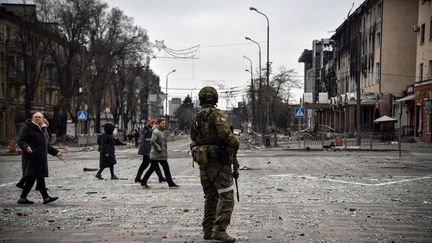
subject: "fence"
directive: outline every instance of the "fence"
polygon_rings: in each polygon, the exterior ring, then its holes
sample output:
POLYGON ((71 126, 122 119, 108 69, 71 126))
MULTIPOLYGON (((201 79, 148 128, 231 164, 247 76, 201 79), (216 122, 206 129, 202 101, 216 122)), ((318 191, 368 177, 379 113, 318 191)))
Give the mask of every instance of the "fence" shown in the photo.
MULTIPOLYGON (((362 134, 360 141, 361 141, 360 145, 357 144, 357 137, 353 135, 349 134, 327 133, 318 133, 300 132, 289 138, 283 137, 278 142, 280 146, 286 145, 293 149, 358 149, 365 150, 370 149, 393 150, 398 150, 399 146, 398 141, 398 134, 386 134, 368 133, 362 134)), ((413 142, 412 137, 403 137, 401 143, 408 143, 413 142)))

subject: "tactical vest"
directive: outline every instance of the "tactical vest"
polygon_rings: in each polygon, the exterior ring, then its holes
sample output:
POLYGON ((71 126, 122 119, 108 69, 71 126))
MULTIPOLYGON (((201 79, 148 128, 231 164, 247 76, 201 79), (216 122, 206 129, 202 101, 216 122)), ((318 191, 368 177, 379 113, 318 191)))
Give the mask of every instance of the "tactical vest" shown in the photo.
POLYGON ((216 145, 223 146, 224 144, 223 140, 219 136, 215 124, 209 120, 210 115, 217 109, 214 108, 204 108, 196 114, 193 123, 193 131, 196 136, 196 142, 198 146, 203 145, 216 145))

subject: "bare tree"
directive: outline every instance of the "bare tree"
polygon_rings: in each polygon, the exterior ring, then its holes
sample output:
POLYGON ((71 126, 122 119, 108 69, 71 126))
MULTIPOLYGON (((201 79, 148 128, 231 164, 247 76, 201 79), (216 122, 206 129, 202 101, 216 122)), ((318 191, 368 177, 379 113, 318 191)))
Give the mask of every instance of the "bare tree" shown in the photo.
MULTIPOLYGON (((76 111, 77 107, 72 104, 78 93, 78 87, 82 86, 88 98, 89 112, 95 119, 95 131, 100 132, 100 115, 104 106, 109 106, 109 96, 107 99, 107 87, 121 76, 115 73, 122 59, 126 62, 131 53, 139 54, 148 50, 148 38, 145 31, 141 28, 133 25, 132 19, 126 16, 121 10, 114 8, 107 13, 108 5, 100 0, 36 0, 43 19, 57 24, 58 38, 62 40, 56 45, 50 45, 50 53, 57 67, 58 78, 61 94, 56 116, 61 124, 59 128, 60 134, 64 135, 66 131, 66 125, 68 117, 76 121, 76 111)), ((124 105, 120 101, 117 105, 124 105)))
POLYGON ((99 0, 35 0, 39 7, 39 14, 44 21, 49 21, 56 24, 55 29, 58 33, 58 37, 61 41, 57 43, 50 43, 50 54, 56 66, 58 84, 60 89, 60 97, 55 116, 58 125, 59 135, 65 135, 68 116, 75 120, 77 114, 72 110, 73 98, 77 95, 80 82, 80 73, 82 63, 80 59, 85 49, 85 44, 88 42, 87 35, 90 29, 90 18, 95 15, 101 4, 99 0))
MULTIPOLYGON (((104 6, 96 15, 92 17, 92 27, 89 33, 89 40, 88 51, 86 57, 88 70, 91 77, 91 82, 88 82, 89 92, 92 94, 90 103, 93 105, 93 112, 95 116, 95 131, 100 132, 100 115, 103 107, 109 107, 106 89, 108 87, 109 81, 115 78, 114 70, 119 67, 117 64, 119 59, 126 57, 132 57, 136 58, 138 54, 143 53, 147 50, 148 42, 148 38, 145 31, 141 28, 133 25, 132 19, 126 16, 121 10, 114 8, 108 13, 104 12, 104 6)), ((134 107, 136 107, 136 104, 131 104, 131 107, 127 107, 128 113, 135 113, 134 107)))
POLYGON ((293 89, 300 88, 301 86, 301 81, 295 77, 296 73, 294 69, 288 69, 283 66, 279 68, 279 72, 274 76, 271 82, 271 89, 267 91, 267 97, 271 97, 271 112, 270 117, 274 127, 278 117, 281 115, 276 113, 282 112, 281 106, 281 105, 285 99, 288 102, 293 95, 292 94, 293 89))
POLYGON ((19 26, 17 29, 13 29, 9 38, 8 42, 12 45, 16 47, 18 51, 13 61, 8 65, 12 72, 16 74, 17 79, 22 80, 24 88, 24 103, 25 117, 30 117, 32 110, 32 106, 35 101, 37 90, 41 88, 40 84, 43 77, 44 65, 47 58, 47 45, 50 34, 45 28, 44 23, 37 20, 35 8, 24 6, 22 10, 19 14, 21 18, 18 22, 19 26))

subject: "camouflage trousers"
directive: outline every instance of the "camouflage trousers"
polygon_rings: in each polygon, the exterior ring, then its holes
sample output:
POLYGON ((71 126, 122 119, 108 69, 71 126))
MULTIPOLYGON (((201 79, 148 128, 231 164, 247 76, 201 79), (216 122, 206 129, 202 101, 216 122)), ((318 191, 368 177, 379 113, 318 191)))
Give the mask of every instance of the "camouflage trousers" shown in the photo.
POLYGON ((225 232, 230 222, 234 206, 233 176, 230 165, 222 165, 219 163, 212 163, 204 168, 200 168, 200 174, 201 182, 205 196, 204 213, 204 217, 202 225, 204 230, 204 232, 209 231, 225 232))

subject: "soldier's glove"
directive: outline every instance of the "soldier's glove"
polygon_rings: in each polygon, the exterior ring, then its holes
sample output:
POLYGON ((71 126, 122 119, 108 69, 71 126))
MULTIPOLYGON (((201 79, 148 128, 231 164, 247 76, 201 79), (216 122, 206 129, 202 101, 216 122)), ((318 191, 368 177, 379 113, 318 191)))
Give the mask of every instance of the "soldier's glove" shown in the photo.
POLYGON ((233 170, 233 177, 234 179, 238 179, 239 177, 239 173, 236 169, 234 172, 233 170))

